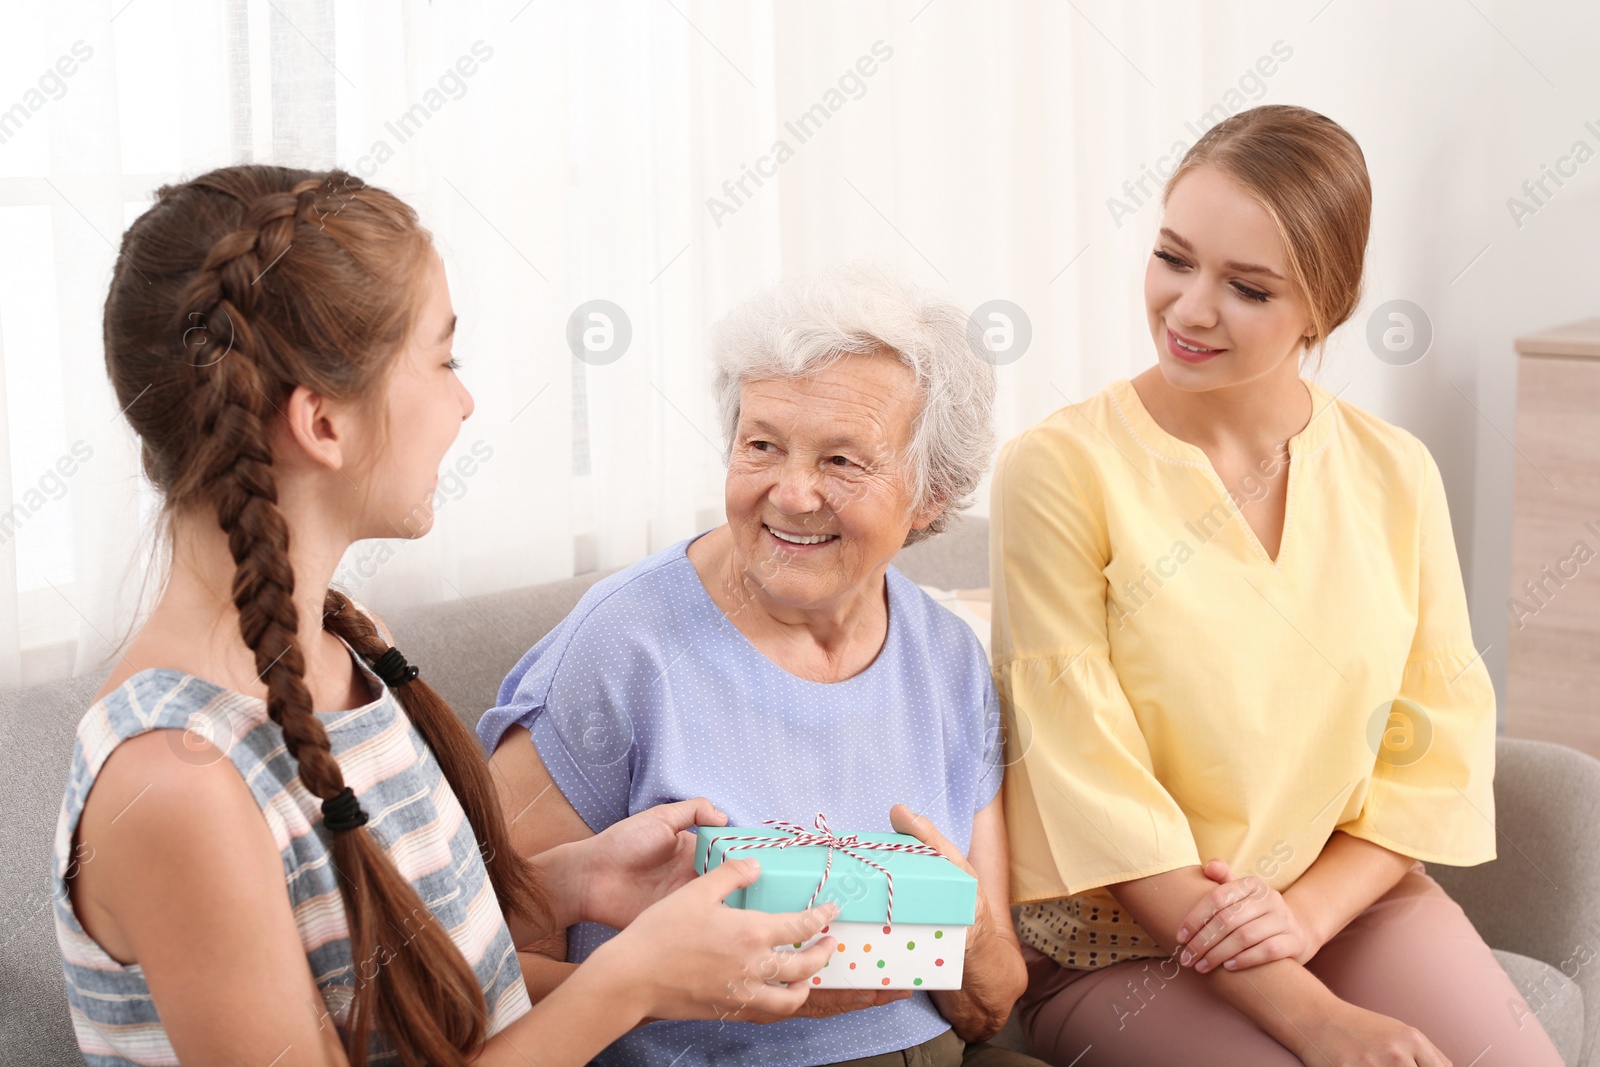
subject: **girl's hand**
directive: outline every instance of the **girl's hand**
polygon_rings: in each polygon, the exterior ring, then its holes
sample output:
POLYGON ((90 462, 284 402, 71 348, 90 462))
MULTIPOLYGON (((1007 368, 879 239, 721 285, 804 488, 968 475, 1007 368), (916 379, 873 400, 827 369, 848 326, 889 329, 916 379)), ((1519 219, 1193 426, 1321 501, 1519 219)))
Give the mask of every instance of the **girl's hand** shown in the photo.
POLYGON ((1220 884, 1196 905, 1178 929, 1179 962, 1203 974, 1220 966, 1228 970, 1240 970, 1280 959, 1293 959, 1307 964, 1319 947, 1282 896, 1255 875, 1232 881, 1227 863, 1215 859, 1204 867, 1205 875, 1220 884))
POLYGON ((808 940, 838 915, 838 906, 830 901, 804 912, 772 914, 725 907, 721 901, 730 893, 757 880, 760 868, 756 860, 732 860, 724 863, 641 912, 632 923, 598 949, 582 968, 595 964, 620 972, 615 987, 620 998, 642 998, 634 1003, 644 1016, 666 1019, 746 1019, 754 1015, 789 1016, 804 1005, 810 993, 810 979, 834 953, 837 942, 830 934, 802 951, 788 946, 808 940))
POLYGON ((1306 1042, 1293 1050, 1307 1067, 1452 1067, 1451 1061, 1421 1032, 1395 1019, 1340 1001, 1332 1011, 1304 1030, 1306 1042))
POLYGON ((695 826, 723 826, 728 817, 702 796, 675 803, 655 806, 615 823, 599 834, 580 843, 582 858, 577 892, 582 918, 620 929, 630 924, 640 913, 694 879, 696 836, 692 831, 695 826))

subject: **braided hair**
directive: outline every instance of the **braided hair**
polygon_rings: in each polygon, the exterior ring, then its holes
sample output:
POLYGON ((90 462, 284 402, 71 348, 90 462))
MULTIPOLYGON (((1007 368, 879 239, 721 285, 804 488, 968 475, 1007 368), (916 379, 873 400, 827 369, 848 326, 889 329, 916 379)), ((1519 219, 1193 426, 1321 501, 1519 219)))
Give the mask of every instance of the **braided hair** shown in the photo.
MULTIPOLYGON (((313 709, 304 676, 288 524, 280 508, 268 427, 295 386, 376 407, 386 373, 412 330, 432 241, 411 207, 347 174, 248 164, 224 168, 158 190, 156 203, 125 233, 105 308, 104 337, 108 374, 141 445, 141 465, 163 496, 166 516, 215 514, 235 565, 231 594, 244 642, 267 689, 267 709, 308 792, 322 800, 355 961, 379 961, 378 967, 359 966, 343 1042, 353 1067, 366 1067, 370 1035, 382 1032, 407 1066, 460 1064, 485 1041, 486 1008, 480 982, 452 940, 371 834, 313 709)), ((534 917, 548 911, 548 898, 529 865, 515 854, 481 747, 440 696, 419 678, 394 689, 402 708, 430 748, 474 829, 496 894, 505 909, 534 917)), ((336 591, 326 593, 323 625, 371 662, 388 651, 371 620, 336 591)))

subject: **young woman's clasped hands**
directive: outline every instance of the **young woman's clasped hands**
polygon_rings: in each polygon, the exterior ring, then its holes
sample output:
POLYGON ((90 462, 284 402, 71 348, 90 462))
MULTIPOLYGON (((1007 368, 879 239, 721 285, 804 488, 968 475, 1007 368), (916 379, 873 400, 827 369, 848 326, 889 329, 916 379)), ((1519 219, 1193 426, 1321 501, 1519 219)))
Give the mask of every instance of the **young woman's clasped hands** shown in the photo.
POLYGON ((1178 930, 1178 962, 1203 974, 1219 966, 1236 971, 1279 959, 1292 959, 1303 964, 1309 962, 1321 945, 1310 933, 1283 895, 1254 873, 1234 879, 1226 862, 1215 858, 1205 865, 1202 873, 1219 884, 1196 904, 1178 930))

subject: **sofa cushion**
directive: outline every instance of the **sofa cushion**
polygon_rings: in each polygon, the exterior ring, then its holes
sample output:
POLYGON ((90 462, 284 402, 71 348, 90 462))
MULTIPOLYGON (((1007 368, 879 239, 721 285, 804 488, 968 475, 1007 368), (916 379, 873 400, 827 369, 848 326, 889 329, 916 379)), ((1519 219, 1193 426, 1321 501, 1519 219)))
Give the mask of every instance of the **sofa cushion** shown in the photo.
POLYGON ((599 572, 531 587, 394 612, 383 619, 398 647, 423 676, 451 705, 462 722, 474 730, 481 713, 494 706, 500 683, 524 653, 569 613, 589 587, 605 575, 599 572))
POLYGON ((972 517, 960 517, 953 520, 944 533, 901 550, 893 560, 894 566, 915 583, 947 590, 963 590, 988 587, 990 583, 988 551, 988 519, 972 517))
POLYGON ((0 757, 6 768, 0 779, 0 907, 0 988, 6 993, 5 1024, 0 1030, 0 1064, 82 1064, 68 1016, 63 975, 54 936, 50 878, 54 832, 67 777, 77 723, 104 679, 97 675, 43 684, 28 689, 0 691, 0 757))
POLYGON ((1553 965, 1516 953, 1495 949, 1493 953, 1546 1031, 1567 1065, 1578 1066, 1585 1032, 1585 1010, 1581 988, 1553 965))

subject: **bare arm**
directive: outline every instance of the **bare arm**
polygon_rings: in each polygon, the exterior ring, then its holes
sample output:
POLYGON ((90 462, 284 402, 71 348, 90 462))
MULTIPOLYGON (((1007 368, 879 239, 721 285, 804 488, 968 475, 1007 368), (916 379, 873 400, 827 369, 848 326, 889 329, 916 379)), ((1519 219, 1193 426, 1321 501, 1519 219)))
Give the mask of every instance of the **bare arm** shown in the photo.
POLYGON ((1178 961, 1203 973, 1222 965, 1234 971, 1285 957, 1306 964, 1361 912, 1392 889, 1416 862, 1410 858, 1343 832, 1334 832, 1313 864, 1292 886, 1280 893, 1252 874, 1233 880, 1226 862, 1215 858, 1202 869, 1208 878, 1219 883, 1188 915, 1177 934, 1185 949, 1178 961))
POLYGON ((602 945, 534 1008, 487 1042, 471 1062, 482 1067, 583 1064, 644 1017, 654 1013, 666 1018, 727 1018, 747 1008, 787 1017, 806 1001, 811 985, 805 980, 819 970, 836 949, 834 938, 824 937, 802 952, 771 947, 797 935, 805 939, 838 916, 832 902, 807 912, 771 915, 728 908, 721 903, 730 892, 755 880, 760 870, 757 861, 732 861, 648 907, 613 940, 602 945))
MULTIPOLYGON (((1291 960, 1277 960, 1251 969, 1248 974, 1216 970, 1205 977, 1224 998, 1258 1024, 1262 1029, 1299 1055, 1309 1041, 1295 1020, 1327 1008, 1336 997, 1301 965, 1291 960)), ((1176 931, 1193 906, 1216 887, 1198 866, 1190 866, 1108 887, 1144 931, 1169 955, 1177 945, 1176 931)))
POLYGON ((234 766, 217 751, 215 760, 197 765, 179 758, 177 751, 195 752, 170 744, 175 732, 157 729, 119 744, 99 773, 84 808, 78 834, 89 860, 79 870, 72 889, 73 905, 94 938, 120 962, 140 964, 174 1050, 183 1063, 267 1062, 310 1067, 342 1067, 348 1062, 308 965, 285 886, 281 855, 255 801, 234 766))
POLYGON ((506 917, 531 1000, 537 1005, 578 968, 566 962, 566 928, 579 920, 575 908, 577 888, 571 884, 570 849, 542 855, 595 836, 552 780, 525 728, 516 725, 505 732, 489 762, 514 850, 521 856, 533 858, 550 890, 558 912, 550 921, 510 912, 506 917))
MULTIPOLYGON (((308 965, 288 894, 280 854, 253 796, 232 764, 221 756, 197 766, 194 751, 172 743, 173 731, 159 729, 118 745, 96 779, 80 823, 80 861, 71 889, 73 905, 101 946, 124 964, 140 964, 174 1050, 185 1063, 271 1063, 278 1067, 348 1067, 348 1059, 308 965)), ((761 915, 722 907, 723 896, 757 877, 758 864, 735 862, 647 909, 613 947, 607 945, 540 1004, 487 1041, 470 1061, 483 1067, 582 1064, 651 1012, 674 1018, 713 1018, 745 1006, 783 1015, 805 1003, 809 978, 834 951, 831 937, 802 952, 774 952, 772 946, 825 925, 837 913, 832 904, 803 914, 761 915), (730 977, 753 974, 791 984, 786 986, 757 981, 737 991, 730 977)))
POLYGON ((1335 831, 1316 860, 1282 896, 1301 920, 1317 949, 1327 943, 1367 908, 1395 887, 1417 861, 1341 831, 1335 831))

